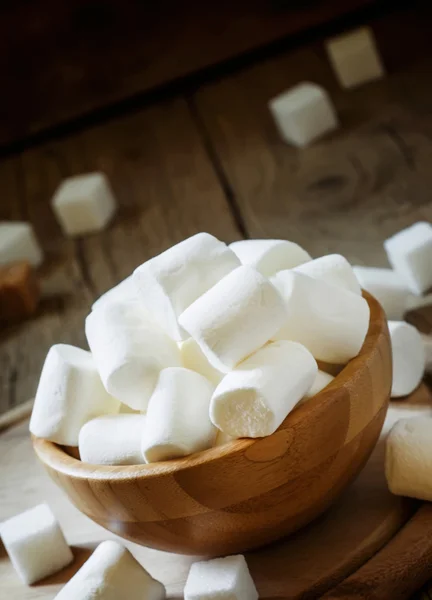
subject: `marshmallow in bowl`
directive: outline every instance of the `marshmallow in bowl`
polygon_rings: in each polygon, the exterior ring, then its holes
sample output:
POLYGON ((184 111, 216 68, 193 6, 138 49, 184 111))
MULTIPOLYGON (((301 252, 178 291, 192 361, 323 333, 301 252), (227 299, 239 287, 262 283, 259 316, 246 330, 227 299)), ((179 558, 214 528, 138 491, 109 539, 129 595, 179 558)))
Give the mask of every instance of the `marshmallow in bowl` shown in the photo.
POLYGON ((412 297, 411 293, 399 275, 391 269, 378 268, 359 266, 354 266, 353 270, 362 288, 374 296, 382 306, 388 319, 393 319, 398 320, 402 319, 406 309, 410 302, 412 297))
POLYGON ((307 262, 295 268, 296 272, 302 273, 316 279, 324 281, 328 283, 347 290, 359 295, 361 294, 361 287, 350 264, 342 255, 336 254, 331 254, 307 262))
POLYGON ((269 277, 279 271, 292 268, 311 260, 311 256, 302 248, 297 244, 293 242, 285 240, 263 239, 254 239, 252 240, 244 240, 231 243, 229 247, 237 256, 243 265, 247 265, 253 267, 263 275, 269 277))
POLYGON ((211 365, 195 340, 191 338, 179 344, 183 367, 197 372, 205 377, 215 385, 218 385, 223 378, 224 374, 211 365))
POLYGON ((393 377, 391 393, 391 397, 394 398, 406 396, 415 390, 420 383, 424 373, 425 367, 425 353, 422 338, 419 332, 411 325, 402 321, 389 321, 388 324, 390 335, 392 349, 393 363, 393 377))
POLYGON ((321 370, 318 370, 314 381, 312 385, 305 395, 306 399, 313 397, 329 385, 334 379, 332 375, 325 372, 321 370))

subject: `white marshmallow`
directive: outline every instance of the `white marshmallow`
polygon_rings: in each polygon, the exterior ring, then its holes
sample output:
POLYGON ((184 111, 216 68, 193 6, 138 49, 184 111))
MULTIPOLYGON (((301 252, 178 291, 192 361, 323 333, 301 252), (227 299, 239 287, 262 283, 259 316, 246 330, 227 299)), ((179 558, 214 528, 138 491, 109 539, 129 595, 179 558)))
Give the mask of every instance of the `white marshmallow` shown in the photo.
POLYGON ((305 263, 295 268, 296 272, 302 273, 311 277, 345 289, 359 295, 361 294, 361 290, 360 285, 350 264, 342 255, 336 254, 330 254, 305 263))
POLYGON ((215 447, 221 446, 227 444, 237 438, 235 438, 219 430, 217 430, 215 441, 213 445, 215 447))
POLYGON ((81 461, 92 464, 109 465, 125 465, 140 464, 145 462, 141 452, 141 442, 145 421, 145 415, 137 414, 119 414, 117 415, 105 415, 87 422, 81 429, 79 436, 79 449, 81 461))
POLYGON ((92 305, 92 310, 94 310, 101 307, 108 302, 116 301, 137 301, 137 293, 132 275, 131 275, 109 290, 99 297, 92 305))
POLYGON ((102 173, 89 173, 68 178, 64 180, 56 191, 51 202, 54 212, 64 233, 68 236, 74 236, 86 234, 102 230, 109 222, 116 211, 116 201, 106 176, 102 173))
POLYGON ((393 319, 398 320, 402 319, 409 301, 412 295, 399 275, 391 269, 377 268, 373 268, 361 266, 354 266, 353 269, 358 281, 362 288, 374 296, 381 305, 385 312, 388 319, 393 319))
POLYGON ((384 246, 389 260, 394 269, 400 276, 409 289, 415 294, 422 294, 427 291, 432 287, 432 224, 425 222, 419 222, 395 234, 384 242, 384 246))
POLYGON ((147 463, 162 461, 185 456, 211 447, 215 441, 216 431, 209 418, 209 405, 214 386, 200 374, 184 368, 166 368, 160 374, 158 383, 149 403, 142 439, 142 452, 147 463))
POLYGON ((179 326, 177 320, 180 314, 200 296, 226 275, 239 266, 240 262, 234 253, 222 242, 208 233, 199 233, 170 248, 158 256, 148 261, 136 269, 134 273, 134 280, 141 300, 150 313, 164 330, 175 340, 181 341, 187 337, 179 326))
POLYGON ((333 381, 334 377, 324 371, 318 370, 317 374, 313 383, 309 390, 306 393, 304 397, 307 399, 313 397, 329 385, 333 381))
POLYGON ((283 300, 271 283, 253 268, 246 266, 242 266, 232 272, 192 304, 179 318, 179 323, 197 342, 210 363, 219 370, 226 373, 242 360, 265 344, 280 329, 287 317, 283 300))
POLYGON ((198 344, 193 338, 190 338, 184 342, 180 343, 180 348, 183 367, 195 371, 208 379, 212 384, 217 385, 221 381, 225 374, 223 373, 212 366, 203 353, 198 344))
POLYGON ((311 260, 311 256, 302 248, 297 244, 293 242, 284 240, 261 239, 255 240, 244 240, 231 243, 229 246, 237 256, 243 265, 247 265, 252 267, 259 271, 264 276, 269 277, 279 271, 292 268, 311 260))
POLYGON ((118 411, 120 403, 106 392, 97 371, 95 363, 90 352, 68 345, 59 344, 51 347, 45 360, 38 387, 30 423, 30 431, 36 436, 64 445, 77 446, 79 433, 82 426, 88 421, 103 414, 114 413, 118 411))
POLYGON ((425 357, 425 368, 426 372, 431 373, 432 373, 432 336, 428 335, 423 335, 421 334, 425 357))
POLYGON ((165 588, 160 582, 156 580, 145 570, 125 547, 115 541, 105 541, 98 546, 91 556, 56 596, 54 600, 118 600, 122 599, 133 600, 164 600, 166 596, 165 588))
POLYGON ((420 416, 414 418, 402 419, 397 422, 389 433, 386 443, 385 473, 390 491, 395 494, 412 497, 432 502, 432 440, 431 436, 432 424, 432 417, 420 416))
POLYGON ((391 393, 391 397, 395 398, 405 396, 413 392, 420 383, 424 373, 425 367, 425 356, 422 339, 420 333, 412 326, 407 323, 400 321, 389 321, 388 324, 391 341, 393 361, 393 379, 391 393))
POLYGON ((106 302, 106 304, 90 313, 86 320, 86 336, 101 377, 107 391, 132 408, 138 410, 146 410, 149 399, 156 385, 160 370, 165 367, 181 365, 180 351, 175 343, 151 319, 148 314, 137 302, 106 302))
POLYGON ((432 305, 432 292, 431 294, 427 294, 423 296, 419 296, 414 294, 411 295, 408 301, 406 308, 407 311, 412 310, 426 306, 432 305))
POLYGON ((258 600, 259 596, 250 573, 245 559, 243 555, 234 555, 223 558, 219 558, 208 561, 198 562, 192 564, 185 587, 184 594, 185 600, 258 600))
POLYGON ((335 129, 338 124, 336 113, 328 93, 323 88, 316 84, 308 82, 304 82, 282 93, 270 101, 269 106, 277 127, 282 139, 290 144, 300 147, 306 146, 316 139, 335 129))
POLYGON ((0 222, 0 264, 7 264, 20 261, 26 261, 35 266, 39 266, 42 262, 43 258, 43 254, 35 235, 32 227, 29 223, 21 222, 0 222))
POLYGON ((367 82, 380 78, 384 75, 384 70, 379 52, 378 52, 372 31, 367 26, 339 36, 327 41, 326 46, 330 61, 341 86, 345 88, 353 88, 367 82))
POLYGON ((305 347, 295 342, 281 341, 268 344, 250 356, 227 375, 218 386, 213 395, 210 406, 210 419, 222 431, 233 437, 260 437, 270 435, 277 429, 297 403, 302 399, 314 382, 318 370, 315 359, 305 347))
POLYGON ((73 558, 72 552, 67 544, 58 522, 47 504, 40 504, 35 507, 15 516, 0 524, 0 534, 5 548, 18 575, 24 584, 29 585, 57 572, 72 562, 73 558))
POLYGON ((330 363, 344 364, 359 353, 368 331, 370 311, 367 301, 363 297, 346 290, 297 272, 288 270, 279 272, 271 279, 285 300, 288 317, 285 323, 273 339, 284 339, 296 341, 306 346, 316 359, 330 363))

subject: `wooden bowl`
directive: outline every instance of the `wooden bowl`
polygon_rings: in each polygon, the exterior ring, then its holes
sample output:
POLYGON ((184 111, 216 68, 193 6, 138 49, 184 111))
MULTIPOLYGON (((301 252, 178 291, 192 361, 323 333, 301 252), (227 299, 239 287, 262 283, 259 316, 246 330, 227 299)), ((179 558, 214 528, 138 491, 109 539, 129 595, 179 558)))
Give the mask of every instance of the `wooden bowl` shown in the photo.
POLYGON ((379 303, 365 292, 371 311, 371 319, 368 334, 360 354, 350 362, 326 389, 294 410, 275 433, 266 438, 254 440, 239 440, 181 459, 150 465, 116 467, 88 465, 72 457, 62 448, 45 440, 34 438, 33 442, 36 453, 52 478, 66 493, 74 505, 90 518, 107 529, 136 543, 167 551, 211 556, 241 552, 269 543, 295 531, 322 513, 361 470, 377 441, 387 411, 392 379, 391 351, 386 320, 379 303))

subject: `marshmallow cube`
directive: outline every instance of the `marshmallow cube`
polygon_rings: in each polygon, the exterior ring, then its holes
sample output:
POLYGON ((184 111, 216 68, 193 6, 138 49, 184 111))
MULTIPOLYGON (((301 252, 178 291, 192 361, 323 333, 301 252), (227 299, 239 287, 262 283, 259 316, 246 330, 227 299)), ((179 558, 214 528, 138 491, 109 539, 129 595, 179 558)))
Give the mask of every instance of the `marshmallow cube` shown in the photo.
POLYGON ((356 294, 361 295, 361 290, 360 285, 350 264, 344 257, 338 254, 332 254, 315 259, 305 263, 295 268, 296 272, 302 273, 316 279, 324 281, 328 283, 342 288, 356 294))
POLYGON ((87 422, 82 428, 79 435, 79 449, 81 461, 91 464, 108 465, 126 465, 141 464, 145 462, 141 452, 141 442, 145 420, 145 415, 137 414, 119 414, 117 415, 105 415, 87 422))
POLYGON ((389 321, 388 324, 390 334, 392 350, 393 374, 391 397, 396 398, 405 396, 413 392, 420 383, 424 373, 425 367, 425 355, 422 338, 419 332, 411 325, 402 321, 389 321))
POLYGON ((432 224, 425 222, 419 222, 397 233, 384 242, 384 246, 389 260, 394 269, 400 276, 409 289, 415 294, 420 295, 432 288, 432 224))
POLYGON ((134 273, 134 279, 140 299, 150 313, 169 336, 178 341, 182 341, 188 337, 179 325, 177 320, 180 314, 199 297, 208 290, 226 275, 239 266, 240 262, 233 251, 215 237, 207 233, 199 233, 179 243, 137 268, 134 273))
POLYGON ((297 244, 293 242, 284 240, 275 240, 259 239, 257 240, 244 240, 231 243, 229 246, 237 256, 243 265, 247 265, 253 267, 263 275, 269 277, 279 271, 292 268, 311 260, 311 256, 302 248, 297 244))
POLYGON ((368 303, 363 297, 346 290, 297 272, 288 270, 280 272, 273 277, 272 281, 285 300, 288 317, 285 324, 273 338, 296 341, 305 346, 311 352, 315 359, 336 364, 344 364, 359 353, 365 339, 369 326, 370 311, 368 303))
POLYGON ((306 393, 304 397, 306 399, 313 397, 329 385, 333 381, 334 377, 324 371, 318 370, 314 381, 312 385, 306 393))
POLYGON ((268 344, 250 356, 224 378, 214 392, 210 406, 210 419, 221 431, 235 438, 244 437, 256 438, 272 434, 281 424, 289 413, 308 391, 315 380, 318 368, 315 360, 309 351, 300 344, 288 341, 281 341, 268 344))
POLYGON ((102 173, 96 172, 67 178, 63 181, 56 191, 52 199, 52 207, 62 229, 66 236, 77 236, 102 230, 109 222, 113 216, 116 209, 116 201, 106 176, 102 173))
POLYGON ((269 107, 281 137, 290 144, 300 147, 304 147, 323 135, 335 129, 338 124, 336 114, 330 98, 326 91, 315 83, 304 82, 279 95, 270 101, 269 107))
POLYGON ((399 420, 393 427, 388 436, 386 443, 385 473, 390 491, 394 494, 406 496, 428 501, 432 501, 432 441, 431 436, 432 418, 424 416, 399 420))
POLYGON ((372 31, 367 26, 354 31, 338 36, 327 41, 326 46, 328 55, 333 68, 341 86, 345 88, 353 88, 367 82, 380 78, 384 75, 384 70, 372 31))
POLYGON ((232 272, 192 304, 179 318, 179 323, 198 343, 201 349, 211 364, 220 371, 227 373, 250 354, 256 351, 274 336, 286 320, 287 316, 283 300, 272 284, 252 267, 242 266, 232 272))
POLYGON ((189 573, 184 592, 184 596, 185 600, 258 600, 259 596, 250 573, 245 559, 243 555, 234 555, 223 558, 219 558, 208 561, 197 562, 192 565, 189 573))
POLYGON ((200 374, 184 368, 167 368, 161 372, 158 383, 149 403, 142 439, 142 453, 147 463, 162 461, 181 457, 210 448, 214 443, 216 431, 209 418, 209 405, 214 386, 200 374))
POLYGON ((367 291, 375 297, 381 305, 385 312, 388 319, 398 320, 402 319, 411 297, 411 293, 399 275, 391 269, 377 268, 373 268, 361 266, 354 266, 353 269, 359 283, 363 289, 367 291))
POLYGON ((166 366, 181 366, 180 352, 175 342, 165 334, 138 303, 113 301, 105 304, 90 313, 86 320, 86 331, 87 339, 102 380, 107 391, 132 409, 144 411, 156 385, 159 373, 166 366))
POLYGON ((82 426, 88 421, 103 414, 116 413, 119 409, 120 403, 106 392, 97 371, 95 363, 90 352, 68 345, 59 344, 52 347, 49 351, 44 364, 37 391, 33 410, 30 422, 30 432, 38 437, 47 439, 56 443, 71 446, 77 446, 79 433, 82 426))
POLYGON ((0 534, 5 548, 11 560, 14 567, 23 583, 29 585, 57 572, 72 562, 73 554, 66 542, 58 522, 47 504, 40 504, 31 509, 19 514, 0 524, 0 534))
POLYGON ((224 376, 222 372, 213 367, 207 359, 197 342, 194 339, 190 338, 184 342, 180 343, 180 348, 183 367, 195 371, 205 377, 216 386, 218 385, 224 376))
POLYGON ((160 582, 156 580, 145 570, 125 547, 115 541, 105 541, 100 544, 81 568, 69 581, 56 596, 54 600, 118 600, 122 599, 133 600, 164 600, 166 596, 165 588, 160 582))
POLYGON ((29 263, 33 266, 39 266, 42 262, 43 258, 43 254, 32 227, 29 223, 21 222, 0 222, 0 265, 10 264, 14 262, 25 261, 29 263))
POLYGON ((131 275, 103 294, 93 303, 92 310, 100 308, 108 302, 127 301, 137 301, 137 297, 135 285, 133 281, 132 275, 131 275))

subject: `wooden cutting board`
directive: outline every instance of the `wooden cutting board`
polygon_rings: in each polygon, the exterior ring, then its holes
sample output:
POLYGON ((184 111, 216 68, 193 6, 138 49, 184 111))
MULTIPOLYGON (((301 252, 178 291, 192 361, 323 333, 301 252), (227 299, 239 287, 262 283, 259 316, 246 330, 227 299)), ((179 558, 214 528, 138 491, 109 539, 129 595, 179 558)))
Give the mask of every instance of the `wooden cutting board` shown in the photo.
MULTIPOLYGON (((248 554, 247 559, 262 600, 274 600, 321 597, 328 591, 327 598, 376 598, 380 600, 406 598, 432 575, 432 511, 429 505, 392 496, 387 490, 383 469, 385 433, 397 419, 408 414, 432 413, 432 394, 423 384, 409 401, 393 403, 389 411, 382 437, 363 472, 328 513, 285 541, 248 554)), ((2 546, 0 546, 0 597, 10 600, 38 599, 51 600, 60 588, 81 565, 98 543, 105 539, 115 537, 78 512, 49 479, 34 455, 28 434, 28 420, 0 434, 0 521, 41 502, 48 502, 59 519, 69 542, 74 548, 76 559, 73 565, 60 573, 29 588, 20 583, 2 546)), ((195 558, 160 552, 126 543, 141 563, 167 586, 169 599, 182 598, 182 592, 189 567, 195 558)))

